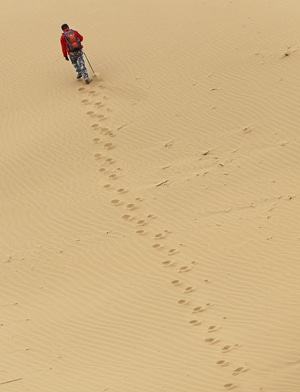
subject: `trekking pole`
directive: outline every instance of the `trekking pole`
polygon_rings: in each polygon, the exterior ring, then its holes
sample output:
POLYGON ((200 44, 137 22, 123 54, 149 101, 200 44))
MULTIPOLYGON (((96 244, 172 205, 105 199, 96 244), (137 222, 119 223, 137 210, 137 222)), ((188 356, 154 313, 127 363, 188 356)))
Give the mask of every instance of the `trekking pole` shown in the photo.
POLYGON ((85 57, 86 57, 87 60, 91 69, 93 72, 94 74, 95 72, 92 67, 88 58, 85 52, 83 52, 85 57))

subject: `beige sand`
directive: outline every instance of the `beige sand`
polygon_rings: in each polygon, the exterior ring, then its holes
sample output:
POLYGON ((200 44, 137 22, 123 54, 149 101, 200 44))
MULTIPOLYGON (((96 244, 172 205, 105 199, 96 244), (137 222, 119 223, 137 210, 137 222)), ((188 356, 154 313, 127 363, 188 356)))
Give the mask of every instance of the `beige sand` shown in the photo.
POLYGON ((76 0, 40 2, 19 0, 3 2, 1 9, 1 148, 0 195, 1 215, 0 238, 0 390, 6 392, 121 392, 216 392, 230 390, 245 392, 296 392, 300 390, 299 287, 300 142, 299 137, 300 65, 299 38, 300 5, 298 0, 163 0, 91 0, 85 4, 76 0), (60 26, 65 21, 83 34, 86 53, 98 76, 89 87, 76 80, 71 64, 62 57, 59 44, 60 26))

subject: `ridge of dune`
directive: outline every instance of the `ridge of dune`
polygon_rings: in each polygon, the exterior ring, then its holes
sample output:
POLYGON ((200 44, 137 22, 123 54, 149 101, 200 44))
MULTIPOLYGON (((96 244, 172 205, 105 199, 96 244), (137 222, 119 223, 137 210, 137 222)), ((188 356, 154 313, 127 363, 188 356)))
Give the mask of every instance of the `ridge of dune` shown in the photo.
POLYGON ((159 391, 222 391, 295 392, 299 387, 299 262, 299 162, 298 109, 299 90, 297 37, 300 8, 297 1, 246 1, 242 3, 227 0, 144 2, 134 0, 90 1, 84 13, 70 1, 38 4, 31 0, 26 3, 3 5, 4 50, 9 54, 3 68, 6 75, 0 94, 3 111, 1 118, 0 227, 0 325, 1 347, 0 387, 5 391, 159 391), (76 80, 71 65, 62 58, 59 46, 60 24, 68 22, 84 34, 84 47, 98 76, 87 86, 76 80), (57 38, 47 44, 39 31, 44 28, 57 38), (15 40, 8 31, 12 23, 19 39, 15 40))

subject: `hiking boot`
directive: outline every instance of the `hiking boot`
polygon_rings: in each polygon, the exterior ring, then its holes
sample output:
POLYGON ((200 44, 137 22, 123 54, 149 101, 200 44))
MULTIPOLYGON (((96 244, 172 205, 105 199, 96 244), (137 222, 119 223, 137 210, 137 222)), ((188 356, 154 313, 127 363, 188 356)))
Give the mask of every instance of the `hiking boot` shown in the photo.
POLYGON ((82 74, 80 73, 77 74, 77 79, 80 79, 82 76, 82 74))
POLYGON ((88 84, 92 81, 90 78, 86 78, 88 79, 85 79, 85 83, 88 84))

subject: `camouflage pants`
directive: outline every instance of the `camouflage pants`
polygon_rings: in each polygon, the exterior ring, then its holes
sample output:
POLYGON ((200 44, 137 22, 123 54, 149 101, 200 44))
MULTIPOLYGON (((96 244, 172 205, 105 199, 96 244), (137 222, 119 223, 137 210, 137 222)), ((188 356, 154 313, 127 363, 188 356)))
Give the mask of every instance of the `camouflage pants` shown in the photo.
POLYGON ((88 79, 88 75, 84 60, 83 56, 83 52, 80 50, 76 52, 69 53, 69 56, 74 67, 78 75, 82 75, 85 80, 88 79))

